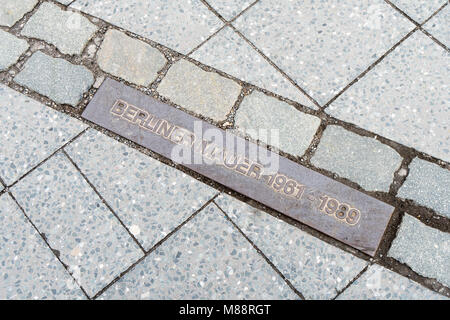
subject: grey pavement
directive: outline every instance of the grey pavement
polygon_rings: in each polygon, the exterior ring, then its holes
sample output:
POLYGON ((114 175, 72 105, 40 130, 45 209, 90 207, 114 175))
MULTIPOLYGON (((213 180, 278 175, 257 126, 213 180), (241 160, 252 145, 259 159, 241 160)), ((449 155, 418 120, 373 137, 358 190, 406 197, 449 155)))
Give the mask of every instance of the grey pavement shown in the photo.
POLYGON ((251 1, 193 0, 188 2, 135 0, 16 1, 5 0, 0 7, 0 275, 0 299, 410 299, 440 300, 450 298, 450 243, 449 236, 450 176, 449 39, 449 4, 446 0, 420 1, 309 1, 261 0, 251 1), (287 155, 291 160, 396 207, 397 218, 389 225, 377 255, 372 259, 367 255, 197 175, 81 118, 83 110, 105 78, 110 77, 222 128, 238 132, 287 155), (257 135, 259 130, 276 130, 279 139, 257 135))

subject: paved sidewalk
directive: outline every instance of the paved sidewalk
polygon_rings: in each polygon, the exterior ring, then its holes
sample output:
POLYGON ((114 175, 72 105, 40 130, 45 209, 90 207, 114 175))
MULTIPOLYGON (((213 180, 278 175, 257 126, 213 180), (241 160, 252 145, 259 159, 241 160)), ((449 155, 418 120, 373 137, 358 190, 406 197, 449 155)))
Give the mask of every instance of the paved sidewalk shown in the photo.
POLYGON ((448 299, 450 295, 450 201, 449 14, 450 6, 447 0, 417 1, 250 1, 194 0, 185 2, 156 0, 104 0, 100 1, 4 0, 0 10, 0 299, 448 299), (221 128, 234 131, 292 160, 397 208, 374 258, 316 231, 119 136, 81 118, 82 111, 108 76, 170 105, 221 128), (258 129, 278 129, 279 144, 256 134, 258 129))

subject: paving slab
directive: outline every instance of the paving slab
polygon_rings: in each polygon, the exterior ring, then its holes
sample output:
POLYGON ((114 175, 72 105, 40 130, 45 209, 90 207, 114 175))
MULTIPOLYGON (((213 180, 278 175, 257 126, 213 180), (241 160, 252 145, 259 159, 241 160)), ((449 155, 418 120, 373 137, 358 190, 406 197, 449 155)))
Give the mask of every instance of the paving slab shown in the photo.
POLYGON ((0 197, 0 261, 0 273, 2 277, 0 284, 0 300, 38 300, 85 299, 84 295, 80 288, 70 276, 23 214, 9 194, 5 194, 0 197))
POLYGON ((285 72, 322 105, 326 103, 343 88, 388 50, 414 27, 412 23, 382 0, 362 0, 317 2, 313 0, 303 1, 295 1, 261 0, 234 22, 236 27, 285 72))
POLYGON ((391 0, 391 2, 413 19, 417 22, 421 23, 429 17, 443 5, 448 1, 445 0, 391 0))
POLYGON ((198 300, 203 299, 256 299, 260 300, 271 299, 300 299, 240 233, 232 225, 215 205, 210 204, 159 247, 105 292, 100 298, 107 299, 169 299, 173 300, 186 299, 198 300))
POLYGON ((326 112, 333 116, 400 143, 446 161, 450 161, 450 133, 448 121, 450 117, 450 110, 447 103, 450 99, 450 92, 448 88, 448 81, 450 74, 449 60, 450 56, 447 51, 421 32, 416 32, 407 39, 361 79, 352 86, 327 108, 326 112))
POLYGON ((402 162, 402 158, 395 150, 373 138, 360 136, 345 129, 339 126, 330 125, 325 130, 313 157, 310 162, 317 167, 328 170, 357 183, 366 190, 375 191, 383 191, 388 192, 391 184, 394 178, 394 174, 400 167, 402 162))
POLYGON ((0 30, 0 71, 4 71, 12 65, 16 63, 21 55, 29 48, 29 46, 26 40, 20 39, 7 32, 0 30))
MULTIPOLYGON (((290 105, 277 99, 255 90, 253 93, 245 97, 235 115, 235 125, 238 131, 245 132, 255 139, 258 139, 267 144, 273 145, 285 152, 295 155, 302 156, 311 143, 318 128, 321 122, 320 118, 301 112, 290 105), (269 139, 271 134, 271 130, 277 130, 279 137, 279 142, 275 146, 269 139), (267 130, 268 135, 258 134, 258 130, 267 130)), ((266 131, 261 131, 262 134, 266 131)))
POLYGON ((0 139, 2 142, 0 145, 0 176, 8 186, 10 185, 86 128, 84 124, 79 121, 43 105, 20 93, 0 84, 0 139))
POLYGON ((84 111, 82 117, 124 137, 204 176, 232 189, 373 256, 377 249, 392 214, 394 208, 387 204, 305 167, 278 154, 215 126, 117 81, 107 78, 84 111))
POLYGON ((257 246, 294 286, 298 290, 308 299, 331 299, 353 279, 368 263, 300 230, 296 227, 290 225, 285 222, 235 199, 227 195, 220 195, 215 201, 219 207, 227 213, 230 217, 249 238, 257 246))
POLYGON ((436 293, 420 285, 409 279, 377 265, 373 265, 358 279, 338 297, 338 300, 449 300, 444 296, 436 293))
POLYGON ((65 60, 51 57, 39 51, 32 55, 26 63, 24 68, 14 79, 17 83, 27 87, 43 95, 48 97, 58 103, 76 106, 83 96, 84 93, 87 92, 94 82, 94 78, 92 72, 83 66, 78 65, 74 65, 65 60))
POLYGON ((0 25, 11 27, 27 13, 31 11, 35 7, 39 0, 19 0, 21 1, 13 0, 2 0, 2 4, 0 7, 0 25))
POLYGON ((63 54, 76 55, 80 55, 87 43, 98 29, 94 24, 80 14, 72 11, 67 11, 52 3, 48 2, 44 2, 39 7, 37 11, 33 14, 24 27, 20 34, 28 37, 40 39, 56 46, 63 54))
POLYGON ((207 38, 211 34, 219 29, 223 24, 217 16, 213 13, 199 0, 185 1, 181 2, 177 1, 156 0, 148 1, 110 0, 96 1, 98 0, 78 0, 70 6, 92 15, 103 19, 113 24, 162 44, 181 53, 186 54, 197 46, 207 38))
POLYGON ((157 73, 163 68, 167 61, 163 54, 158 50, 154 48, 142 41, 130 37, 123 33, 111 28, 106 34, 100 49, 97 54, 97 61, 101 69, 113 75, 121 78, 125 80, 145 87, 155 80, 158 75, 157 73))
POLYGON ((450 6, 448 5, 444 8, 425 24, 423 25, 424 29, 431 33, 438 40, 448 47, 450 46, 450 28, 449 24, 450 18, 450 6))
POLYGON ((228 21, 232 20, 236 16, 248 7, 255 0, 209 0, 208 3, 224 18, 228 21))
POLYGON ((230 27, 225 27, 193 53, 191 57, 205 64, 227 73, 239 79, 247 82, 290 99, 313 109, 318 109, 305 95, 267 61, 230 27))
POLYGON ((211 118, 216 121, 225 120, 227 115, 231 110, 241 91, 241 86, 232 80, 223 77, 213 72, 207 72, 194 64, 183 59, 181 59, 171 67, 157 89, 158 93, 172 101, 172 102, 198 114, 211 118))
POLYGON ((409 166, 409 173, 405 181, 399 190, 397 196, 403 198, 411 199, 421 205, 423 205, 433 209, 440 214, 450 218, 450 171, 430 162, 416 158, 415 157, 409 166))
POLYGON ((61 259, 69 268, 75 278, 91 297, 104 287, 136 261, 144 255, 130 236, 70 162, 64 154, 58 153, 10 189, 18 202, 39 230, 44 233, 51 248, 58 251, 61 259))
POLYGON ((217 191, 177 170, 145 155, 94 130, 90 130, 65 149, 108 203, 118 215, 128 228, 147 250, 153 246, 184 221, 215 195, 217 191))
POLYGON ((412 216, 405 214, 396 238, 395 238, 387 256, 393 257, 401 262, 406 264, 418 273, 426 277, 433 278, 450 288, 450 274, 448 271, 450 267, 450 234, 438 230, 427 226, 412 216))

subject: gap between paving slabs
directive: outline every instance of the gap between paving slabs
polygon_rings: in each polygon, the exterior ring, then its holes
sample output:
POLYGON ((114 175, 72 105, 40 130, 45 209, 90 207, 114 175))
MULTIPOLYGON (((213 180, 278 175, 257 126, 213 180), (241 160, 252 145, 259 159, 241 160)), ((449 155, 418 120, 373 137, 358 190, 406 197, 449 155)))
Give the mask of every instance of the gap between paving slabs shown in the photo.
MULTIPOLYGON (((41 96, 21 87, 16 85, 11 81, 11 77, 7 75, 6 81, 9 86, 32 97, 44 102, 54 108, 69 114, 78 118, 82 108, 85 106, 95 92, 95 89, 91 89, 88 98, 78 104, 78 110, 74 111, 72 107, 58 105, 46 98, 41 96)), ((44 46, 43 50, 52 55, 61 56, 73 63, 80 64, 78 63, 86 64, 86 67, 90 68, 94 68, 94 73, 100 79, 106 75, 96 66, 95 61, 93 62, 88 59, 81 59, 77 57, 70 57, 61 55, 53 46, 46 44, 42 41, 36 40, 29 40, 30 43, 39 47, 44 46)), ((87 48, 93 43, 97 40, 100 43, 102 39, 102 35, 106 32, 105 26, 108 26, 108 24, 96 19, 98 24, 103 26, 94 38, 95 40, 91 40, 86 47, 83 54, 83 58, 87 56, 87 48)), ((17 71, 22 66, 26 59, 29 54, 36 48, 34 48, 26 53, 19 59, 19 63, 9 69, 17 71)), ((10 31, 17 36, 17 30, 21 30, 19 26, 31 16, 31 14, 27 14, 26 16, 8 31, 10 31)), ((166 56, 169 53, 172 58, 174 56, 178 58, 183 56, 173 52, 169 49, 156 45, 159 49, 166 53, 166 56)), ((148 88, 137 87, 132 84, 126 83, 148 94, 156 94, 152 90, 148 90, 148 88)), ((295 106, 303 111, 314 114, 314 112, 309 112, 300 106, 295 106)), ((423 157, 423 158, 430 159, 427 155, 422 154, 415 152, 423 157)), ((365 132, 361 130, 360 134, 367 135, 367 134, 372 135, 369 133, 365 132)), ((327 172, 326 175, 333 176, 334 174, 327 172)), ((155 47, 155 43, 147 40, 147 42, 153 44, 155 47)), ((352 184, 353 183, 343 180, 348 184, 352 184)), ((2 77, 2 82, 5 82, 5 78, 2 77)), ((338 125, 344 125, 341 121, 338 125)), ((314 168, 317 171, 321 171, 320 169, 314 168)), ((133 35, 135 38, 141 38, 137 36, 133 35)), ((19 38, 25 38, 22 37, 19 34, 19 38)), ((222 75, 226 76, 226 75, 219 72, 222 75)), ((430 158, 436 162, 437 160, 430 158)), ((334 177, 337 181, 342 179, 337 179, 334 177)), ((133 34, 127 33, 131 36, 133 34)), ((358 128, 351 128, 355 130, 358 128)), ((298 162, 297 158, 294 159, 298 162)), ((264 92, 266 90, 260 90, 264 92)), ((301 163, 304 165, 306 163, 301 163)), ((371 193, 365 192, 369 194, 371 193)), ((403 203, 402 201, 399 202, 403 203)))

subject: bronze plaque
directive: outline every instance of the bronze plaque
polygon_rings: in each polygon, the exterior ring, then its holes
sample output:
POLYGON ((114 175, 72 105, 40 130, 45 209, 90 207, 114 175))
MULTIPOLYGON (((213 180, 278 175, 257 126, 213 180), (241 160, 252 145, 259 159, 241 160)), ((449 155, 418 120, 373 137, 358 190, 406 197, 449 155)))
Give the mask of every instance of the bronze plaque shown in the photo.
POLYGON ((159 154, 185 166, 211 179, 305 224, 357 249, 374 256, 394 209, 389 205, 266 149, 157 100, 112 79, 106 79, 82 114, 84 118, 112 131, 159 154))

